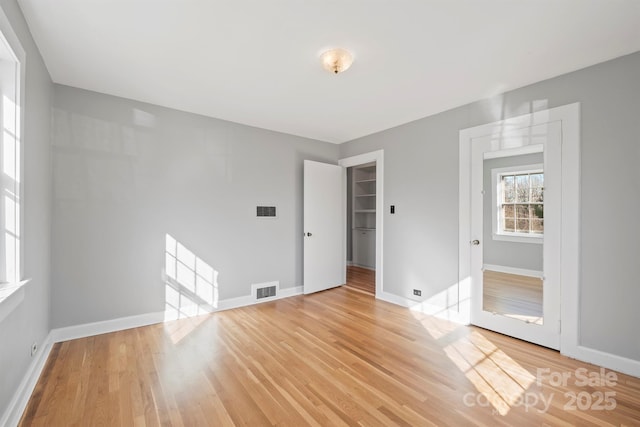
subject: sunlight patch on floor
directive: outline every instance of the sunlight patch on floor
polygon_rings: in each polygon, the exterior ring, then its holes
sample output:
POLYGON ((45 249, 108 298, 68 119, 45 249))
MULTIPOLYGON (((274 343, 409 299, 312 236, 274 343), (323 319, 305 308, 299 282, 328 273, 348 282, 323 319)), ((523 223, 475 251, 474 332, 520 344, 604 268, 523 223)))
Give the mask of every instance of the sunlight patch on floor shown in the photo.
POLYGON ((175 345, 176 344, 186 337, 208 318, 206 315, 197 316, 164 323, 163 326, 165 331, 175 345))
POLYGON ((529 372, 477 331, 473 331, 468 336, 461 338, 443 349, 447 355, 473 384, 477 391, 483 395, 500 415, 506 415, 513 406, 517 404, 525 392, 535 381, 535 376, 529 372))

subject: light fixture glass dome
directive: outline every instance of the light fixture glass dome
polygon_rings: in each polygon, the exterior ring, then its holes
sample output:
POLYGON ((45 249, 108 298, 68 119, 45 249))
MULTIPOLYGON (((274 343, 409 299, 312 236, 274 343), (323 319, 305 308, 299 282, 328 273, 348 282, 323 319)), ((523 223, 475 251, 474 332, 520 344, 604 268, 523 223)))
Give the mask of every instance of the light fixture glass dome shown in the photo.
POLYGON ((353 57, 351 53, 345 49, 340 48, 336 48, 323 52, 320 56, 321 62, 324 69, 332 73, 337 74, 346 70, 352 65, 353 61, 353 57))

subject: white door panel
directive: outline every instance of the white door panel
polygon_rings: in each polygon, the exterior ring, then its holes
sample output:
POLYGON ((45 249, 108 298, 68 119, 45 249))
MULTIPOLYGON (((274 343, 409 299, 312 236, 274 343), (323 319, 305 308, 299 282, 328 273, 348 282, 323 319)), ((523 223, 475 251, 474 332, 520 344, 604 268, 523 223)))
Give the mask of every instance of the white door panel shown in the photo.
POLYGON ((561 285, 560 281, 561 193, 561 147, 562 139, 560 122, 552 122, 547 124, 524 128, 507 135, 481 137, 473 140, 471 150, 471 243, 471 263, 472 295, 471 322, 479 326, 548 347, 558 349, 560 344, 559 330, 561 285), (543 316, 542 324, 531 323, 513 317, 484 310, 483 299, 485 295, 483 280, 484 274, 483 247, 487 239, 492 239, 493 235, 484 235, 484 214, 483 210, 484 192, 491 192, 492 188, 484 188, 484 160, 489 158, 506 157, 534 152, 536 146, 542 146, 544 161, 544 216, 542 304, 543 316))
POLYGON ((304 293, 308 294, 343 285, 346 268, 345 248, 343 244, 345 229, 345 213, 346 209, 343 190, 344 184, 344 169, 340 166, 305 160, 304 167, 304 293))

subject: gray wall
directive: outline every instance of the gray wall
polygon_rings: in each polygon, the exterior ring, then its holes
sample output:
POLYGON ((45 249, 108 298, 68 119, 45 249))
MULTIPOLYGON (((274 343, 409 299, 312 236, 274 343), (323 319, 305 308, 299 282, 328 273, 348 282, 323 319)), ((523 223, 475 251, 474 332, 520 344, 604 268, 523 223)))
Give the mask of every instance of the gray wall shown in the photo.
POLYGON ((384 250, 385 257, 384 286, 386 291, 411 299, 411 288, 421 288, 428 298, 458 281, 458 131, 462 129, 542 109, 581 101, 581 202, 580 341, 582 345, 640 361, 640 337, 637 333, 638 313, 637 306, 640 296, 637 261, 640 250, 640 222, 637 218, 640 204, 640 129, 640 52, 564 75, 343 144, 339 155, 347 157, 379 149, 385 149, 385 205, 397 205, 397 215, 390 216, 385 207, 384 250))
POLYGON ((170 234, 218 272, 219 296, 221 300, 250 295, 250 284, 277 280, 285 288, 302 285, 302 176, 304 159, 337 163, 339 149, 336 145, 254 128, 55 84, 53 119, 54 198, 53 211, 53 283, 56 291, 52 296, 53 328, 164 310, 165 299, 163 279, 165 236, 170 234), (278 219, 256 219, 256 205, 277 205, 278 219))
POLYGON ((23 106, 25 118, 23 144, 24 165, 23 176, 24 213, 23 232, 23 260, 24 276, 33 280, 23 288, 25 295, 23 300, 0 324, 0 418, 6 410, 9 403, 32 360, 30 356, 30 347, 33 342, 42 343, 49 331, 51 203, 49 129, 49 111, 52 83, 17 3, 13 0, 2 0, 0 4, 26 52, 26 98, 23 106))
POLYGON ((513 166, 518 166, 534 164, 542 164, 544 161, 542 153, 524 155, 484 160, 484 168, 483 187, 485 191, 483 207, 483 263, 488 264, 539 271, 543 271, 543 245, 538 243, 525 243, 496 240, 492 239, 492 208, 496 195, 492 183, 492 169, 513 166))

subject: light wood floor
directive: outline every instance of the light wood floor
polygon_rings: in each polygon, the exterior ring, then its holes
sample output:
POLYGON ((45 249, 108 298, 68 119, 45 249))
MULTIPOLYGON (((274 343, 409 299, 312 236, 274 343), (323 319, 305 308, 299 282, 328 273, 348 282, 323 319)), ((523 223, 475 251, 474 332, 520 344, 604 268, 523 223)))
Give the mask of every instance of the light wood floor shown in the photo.
POLYGON ((543 281, 539 278, 486 270, 483 273, 483 310, 527 321, 531 323, 543 324, 543 281))
POLYGON ((311 295, 294 297, 233 310, 55 344, 20 425, 55 426, 207 426, 245 425, 334 426, 346 425, 387 426, 461 426, 465 425, 512 426, 569 425, 585 426, 615 424, 637 425, 640 421, 640 379, 618 374, 615 386, 577 386, 574 374, 579 367, 595 373, 599 368, 560 356, 557 352, 474 327, 461 326, 381 301, 345 286, 311 295), (589 395, 594 404, 604 392, 614 393, 614 410, 577 409, 569 393, 589 395), (546 368, 550 374, 571 374, 566 386, 554 384, 546 374, 536 385, 537 368, 546 368), (541 398, 552 403, 545 411, 541 398))
POLYGON ((375 295, 375 270, 372 270, 360 267, 354 266, 347 266, 347 281, 346 286, 374 295, 375 295))

